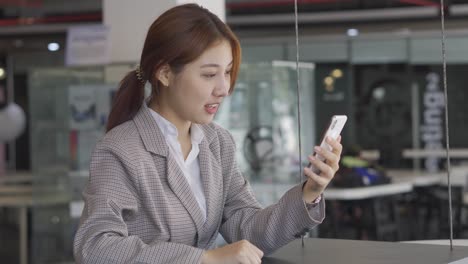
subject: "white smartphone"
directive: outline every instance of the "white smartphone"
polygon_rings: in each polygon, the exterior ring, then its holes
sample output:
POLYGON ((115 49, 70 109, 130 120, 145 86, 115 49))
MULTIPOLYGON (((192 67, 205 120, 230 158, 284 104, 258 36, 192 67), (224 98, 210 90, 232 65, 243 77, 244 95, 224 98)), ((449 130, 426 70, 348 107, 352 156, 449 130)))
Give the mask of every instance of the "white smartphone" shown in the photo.
MULTIPOLYGON (((328 137, 330 137, 336 140, 339 136, 347 120, 347 116, 345 115, 334 115, 331 119, 329 125, 322 138, 322 140, 320 146, 321 148, 326 149, 330 151, 332 150, 332 147, 327 143, 325 139, 328 137)), ((310 163, 309 164, 308 166, 314 173, 319 174, 320 170, 310 163)), ((324 157, 316 153, 313 153, 315 157, 322 161, 326 161, 324 157)))

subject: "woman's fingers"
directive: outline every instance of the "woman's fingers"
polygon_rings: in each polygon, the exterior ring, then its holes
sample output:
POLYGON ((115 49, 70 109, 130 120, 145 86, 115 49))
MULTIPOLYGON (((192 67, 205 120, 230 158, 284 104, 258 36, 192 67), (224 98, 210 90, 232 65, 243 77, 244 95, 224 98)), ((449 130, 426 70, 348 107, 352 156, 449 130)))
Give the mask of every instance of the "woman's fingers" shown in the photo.
POLYGON ((251 261, 253 261, 253 263, 261 263, 261 259, 263 256, 263 252, 257 247, 253 244, 249 242, 249 243, 247 246, 250 253, 251 261))
POLYGON ((316 185, 320 186, 320 191, 327 185, 329 181, 326 177, 322 177, 313 172, 312 170, 306 167, 305 169, 304 167, 304 173, 308 178, 308 179, 313 181, 316 185))
POLYGON ((263 252, 259 249, 255 245, 250 243, 249 245, 249 249, 251 253, 251 261, 256 264, 259 263, 261 263, 261 259, 263 256, 263 252))
POLYGON ((335 163, 339 160, 339 156, 335 154, 335 153, 325 149, 317 146, 317 147, 314 148, 315 152, 319 154, 324 157, 327 162, 331 164, 334 163, 335 163))
POLYGON ((326 141, 332 148, 332 152, 339 156, 340 154, 341 156, 342 149, 342 145, 340 144, 341 138, 341 136, 338 136, 340 137, 336 140, 331 139, 333 138, 328 137, 327 136, 326 141))
POLYGON ((264 254, 263 251, 262 252, 259 248, 252 244, 252 247, 255 253, 258 255, 260 259, 262 258, 264 254))
POLYGON ((335 154, 335 153, 329 151, 321 148, 319 147, 315 147, 315 151, 319 154, 325 158, 325 164, 326 164, 331 167, 334 171, 337 171, 339 167, 339 162, 340 156, 335 154))
POLYGON ((328 138, 326 139, 328 144, 332 147, 332 151, 316 146, 314 151, 326 160, 324 162, 312 154, 308 158, 310 162, 314 167, 314 171, 308 167, 304 168, 304 174, 308 177, 307 186, 310 193, 310 190, 314 192, 321 193, 327 186, 333 178, 336 172, 339 168, 339 162, 342 149, 342 145, 340 143, 342 137, 337 137, 339 139, 335 140, 328 138), (313 172, 319 170, 319 174, 313 172))
POLYGON ((313 156, 308 156, 309 160, 320 172, 320 176, 325 176, 328 178, 333 177, 334 172, 332 168, 329 165, 313 156))
POLYGON ((241 240, 224 246, 222 247, 206 251, 203 255, 202 262, 210 264, 213 263, 225 263, 232 264, 230 263, 253 264, 257 264, 261 263, 261 259, 263 256, 263 252, 250 242, 246 240, 241 240))

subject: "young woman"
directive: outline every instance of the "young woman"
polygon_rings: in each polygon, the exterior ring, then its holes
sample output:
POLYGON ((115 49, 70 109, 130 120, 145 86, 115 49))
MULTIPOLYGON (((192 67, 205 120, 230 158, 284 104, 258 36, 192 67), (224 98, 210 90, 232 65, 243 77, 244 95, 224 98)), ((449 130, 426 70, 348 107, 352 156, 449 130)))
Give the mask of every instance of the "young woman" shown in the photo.
POLYGON ((235 160, 235 144, 229 132, 212 122, 213 118, 224 98, 232 92, 239 68, 241 53, 238 40, 228 27, 208 10, 194 4, 187 4, 172 8, 160 16, 149 29, 142 53, 140 66, 122 79, 109 119, 106 136, 97 144, 91 160, 89 182, 83 193, 85 205, 79 228, 75 237, 74 250, 77 263, 260 263, 263 255, 274 251, 320 223, 324 217, 324 204, 321 194, 336 172, 342 147, 338 141, 329 141, 334 151, 317 150, 328 159, 326 163, 310 158, 311 162, 321 169, 320 176, 304 168, 307 181, 292 188, 275 204, 263 209, 256 200, 248 183, 241 174, 235 160), (213 247, 219 232, 229 244, 218 248, 213 247), (144 82, 149 82, 152 87, 151 97, 144 99, 144 82))

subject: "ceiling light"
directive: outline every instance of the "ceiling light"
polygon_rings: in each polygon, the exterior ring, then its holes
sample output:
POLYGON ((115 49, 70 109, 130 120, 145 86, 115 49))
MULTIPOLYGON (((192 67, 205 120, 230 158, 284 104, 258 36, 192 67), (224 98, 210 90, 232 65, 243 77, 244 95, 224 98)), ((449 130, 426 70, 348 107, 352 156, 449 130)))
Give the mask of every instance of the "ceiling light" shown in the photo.
POLYGON ((347 31, 347 35, 350 37, 355 37, 359 35, 359 30, 354 28, 349 29, 347 31))
POLYGON ((334 69, 331 74, 334 78, 340 78, 344 75, 343 74, 342 70, 338 69, 334 69))
POLYGON ((60 49, 60 45, 58 43, 52 42, 53 43, 49 43, 48 46, 48 50, 51 51, 56 51, 60 49))
POLYGON ((329 76, 324 79, 324 83, 326 86, 330 86, 333 85, 334 81, 335 80, 331 77, 329 76))

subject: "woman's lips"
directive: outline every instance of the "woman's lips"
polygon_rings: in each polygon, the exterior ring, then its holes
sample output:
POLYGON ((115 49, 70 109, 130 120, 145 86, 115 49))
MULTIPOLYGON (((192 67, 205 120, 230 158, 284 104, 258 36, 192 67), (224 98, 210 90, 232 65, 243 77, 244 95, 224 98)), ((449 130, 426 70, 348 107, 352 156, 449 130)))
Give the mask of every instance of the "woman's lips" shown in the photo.
POLYGON ((205 105, 205 111, 210 114, 215 114, 217 112, 219 105, 219 103, 214 103, 216 104, 209 104, 205 105))

